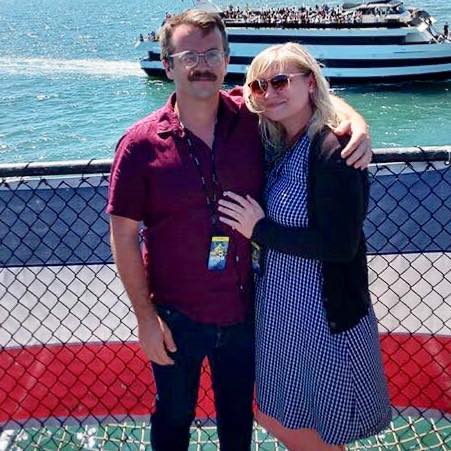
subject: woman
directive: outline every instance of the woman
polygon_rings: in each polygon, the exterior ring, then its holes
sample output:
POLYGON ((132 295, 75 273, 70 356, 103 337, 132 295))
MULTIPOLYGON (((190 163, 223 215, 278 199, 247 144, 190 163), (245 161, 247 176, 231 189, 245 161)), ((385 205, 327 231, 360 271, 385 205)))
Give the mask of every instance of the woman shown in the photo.
POLYGON ((292 450, 315 451, 344 449, 346 443, 376 434, 387 427, 391 419, 391 412, 382 364, 376 321, 369 297, 365 241, 362 228, 368 205, 368 173, 347 166, 340 157, 340 152, 346 143, 331 131, 339 122, 330 100, 327 84, 316 61, 300 45, 289 43, 266 49, 255 58, 248 71, 244 93, 248 108, 259 115, 261 132, 267 150, 268 172, 265 194, 265 213, 254 199, 227 192, 220 202, 221 220, 262 247, 259 261, 260 273, 257 278, 256 315, 256 388, 258 409, 257 421, 292 450))

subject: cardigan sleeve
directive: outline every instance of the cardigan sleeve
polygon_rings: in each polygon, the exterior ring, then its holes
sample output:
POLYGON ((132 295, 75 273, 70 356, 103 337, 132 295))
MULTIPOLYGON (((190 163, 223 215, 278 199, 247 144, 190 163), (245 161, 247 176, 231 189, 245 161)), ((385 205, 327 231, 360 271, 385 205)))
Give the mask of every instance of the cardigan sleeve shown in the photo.
POLYGON ((252 238, 256 243, 288 254, 334 262, 347 262, 352 260, 357 253, 361 239, 363 222, 366 214, 367 206, 368 186, 367 171, 361 171, 348 166, 338 155, 342 147, 332 150, 332 158, 326 159, 321 159, 315 168, 314 180, 310 199, 313 215, 311 228, 298 228, 283 226, 267 218, 262 219, 255 225, 252 238))

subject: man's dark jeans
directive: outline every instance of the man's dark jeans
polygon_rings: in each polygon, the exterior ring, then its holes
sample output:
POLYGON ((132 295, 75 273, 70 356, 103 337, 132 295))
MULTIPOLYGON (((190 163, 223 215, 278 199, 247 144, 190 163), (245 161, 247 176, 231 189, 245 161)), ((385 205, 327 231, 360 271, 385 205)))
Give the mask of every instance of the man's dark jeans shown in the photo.
POLYGON ((197 398, 202 362, 204 358, 208 357, 211 370, 217 415, 217 425, 221 451, 250 451, 253 420, 252 406, 254 382, 254 330, 252 321, 232 326, 221 327, 194 322, 176 310, 164 307, 158 307, 159 316, 166 322, 172 333, 178 350, 170 356, 175 360, 175 365, 167 366, 152 364, 157 390, 156 410, 151 419, 151 442, 153 451, 186 451, 189 445, 190 429, 193 420, 197 398))

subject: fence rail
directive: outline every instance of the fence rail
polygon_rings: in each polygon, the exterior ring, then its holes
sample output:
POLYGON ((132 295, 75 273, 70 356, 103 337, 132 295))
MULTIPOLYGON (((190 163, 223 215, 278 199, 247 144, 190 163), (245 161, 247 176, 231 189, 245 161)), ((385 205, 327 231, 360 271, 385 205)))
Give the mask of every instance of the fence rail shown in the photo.
MULTIPOLYGON (((46 162, 35 162, 11 164, 0 164, 0 178, 15 177, 44 176, 56 176, 76 174, 90 174, 109 173, 111 168, 112 159, 92 159, 90 160, 56 161, 46 162)), ((428 146, 424 147, 416 146, 417 147, 379 148, 374 149, 374 154, 372 163, 397 162, 412 162, 441 161, 450 163, 451 159, 451 146, 428 146)))
MULTIPOLYGON (((105 211, 110 160, 80 161, 0 165, 0 449, 149 449, 148 420, 153 408, 155 389, 150 369, 137 343, 135 319, 113 263, 109 246, 108 221, 105 211)), ((350 449, 451 450, 451 195, 450 146, 420 148, 376 149, 370 173, 372 179, 369 213, 365 226, 370 274, 370 288, 378 320, 384 360, 395 418, 391 428, 383 435, 350 445, 350 449)), ((214 449, 217 444, 215 413, 208 367, 205 363, 192 438, 193 449, 214 449)), ((261 450, 282 449, 266 432, 256 427, 253 448, 261 450)))

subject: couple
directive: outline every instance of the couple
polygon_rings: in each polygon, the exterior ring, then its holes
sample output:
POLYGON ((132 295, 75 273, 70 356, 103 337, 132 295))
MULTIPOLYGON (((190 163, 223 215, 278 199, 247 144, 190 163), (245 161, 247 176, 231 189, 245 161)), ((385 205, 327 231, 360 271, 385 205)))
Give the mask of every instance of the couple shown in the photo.
POLYGON ((300 45, 288 44, 265 49, 250 65, 244 90, 220 91, 228 63, 229 48, 224 25, 218 15, 192 10, 167 19, 160 34, 161 57, 168 78, 174 81, 175 91, 164 107, 133 125, 119 141, 111 173, 107 211, 111 214, 111 243, 117 268, 136 314, 140 345, 151 362, 157 389, 156 408, 151 420, 151 441, 154 451, 186 451, 196 404, 202 363, 207 356, 211 370, 221 451, 250 450, 253 418, 252 405, 256 378, 257 421, 292 450, 339 450, 348 442, 378 433, 390 422, 390 409, 382 367, 375 316, 370 305, 362 224, 366 213, 368 195, 367 166, 371 156, 365 121, 342 101, 330 96, 316 61, 300 45), (138 242, 141 221, 145 225, 143 253, 138 242), (352 126, 339 125, 339 117, 349 118, 352 126), (351 140, 342 136, 348 127, 352 133, 351 140), (252 265, 257 273, 255 285, 252 265))

